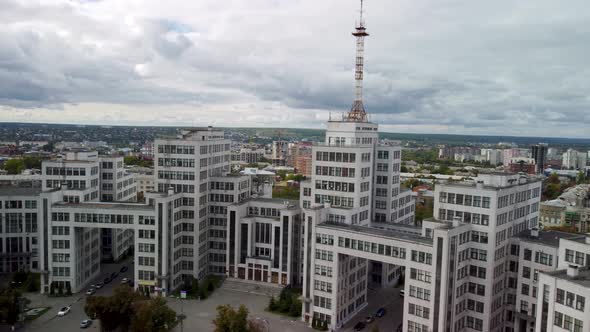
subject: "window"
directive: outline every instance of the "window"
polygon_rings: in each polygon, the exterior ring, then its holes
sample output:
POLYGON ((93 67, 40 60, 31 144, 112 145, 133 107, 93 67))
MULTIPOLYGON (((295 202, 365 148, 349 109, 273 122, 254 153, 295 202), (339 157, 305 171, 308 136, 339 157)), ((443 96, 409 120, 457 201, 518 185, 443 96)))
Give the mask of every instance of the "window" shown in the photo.
POLYGON ((524 260, 531 261, 532 255, 532 251, 528 249, 524 249, 524 260))

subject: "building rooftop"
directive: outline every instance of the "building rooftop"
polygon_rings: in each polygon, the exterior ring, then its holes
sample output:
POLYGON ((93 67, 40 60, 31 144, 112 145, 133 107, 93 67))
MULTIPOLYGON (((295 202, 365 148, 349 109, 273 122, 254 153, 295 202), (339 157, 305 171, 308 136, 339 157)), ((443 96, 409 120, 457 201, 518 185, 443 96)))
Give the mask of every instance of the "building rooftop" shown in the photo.
POLYGON ((255 197, 251 197, 235 204, 236 205, 240 205, 245 204, 251 202, 259 202, 264 203, 279 204, 284 206, 284 208, 299 208, 299 202, 298 200, 294 200, 279 198, 273 198, 255 197))
POLYGON ((0 196, 37 196, 42 192, 41 188, 20 187, 8 186, 0 186, 0 196))
POLYGON ((75 203, 60 202, 53 204, 53 207, 62 208, 92 209, 99 209, 122 210, 132 210, 151 211, 155 211, 154 206, 144 204, 140 203, 118 203, 114 202, 110 203, 97 202, 75 203))
POLYGON ((429 238, 398 231, 375 228, 363 226, 340 223, 321 223, 316 226, 319 228, 324 228, 369 235, 385 238, 389 238, 409 242, 416 242, 429 245, 433 245, 433 240, 429 238))
POLYGON ((571 282, 580 285, 584 287, 590 287, 590 267, 578 267, 578 276, 572 277, 567 274, 567 269, 559 270, 548 272, 541 272, 554 277, 571 282))
POLYGON ((580 237, 580 234, 548 230, 549 231, 538 231, 538 236, 531 236, 531 230, 526 230, 521 232, 516 235, 520 240, 532 243, 536 243, 550 246, 555 247, 559 247, 559 240, 562 238, 567 239, 571 239, 580 237))

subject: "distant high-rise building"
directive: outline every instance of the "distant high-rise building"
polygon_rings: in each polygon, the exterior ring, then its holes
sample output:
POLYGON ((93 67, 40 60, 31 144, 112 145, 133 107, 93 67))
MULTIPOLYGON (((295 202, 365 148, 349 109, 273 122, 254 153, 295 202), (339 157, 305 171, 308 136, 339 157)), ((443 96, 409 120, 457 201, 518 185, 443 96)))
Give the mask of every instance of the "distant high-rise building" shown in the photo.
POLYGON ((534 160, 535 160, 536 166, 536 173, 541 174, 547 162, 548 148, 548 144, 544 143, 538 143, 540 144, 531 145, 531 155, 534 160))
POLYGON ((587 162, 587 153, 581 153, 577 151, 572 149, 568 149, 563 155, 562 162, 562 167, 566 169, 581 169, 585 167, 587 162))

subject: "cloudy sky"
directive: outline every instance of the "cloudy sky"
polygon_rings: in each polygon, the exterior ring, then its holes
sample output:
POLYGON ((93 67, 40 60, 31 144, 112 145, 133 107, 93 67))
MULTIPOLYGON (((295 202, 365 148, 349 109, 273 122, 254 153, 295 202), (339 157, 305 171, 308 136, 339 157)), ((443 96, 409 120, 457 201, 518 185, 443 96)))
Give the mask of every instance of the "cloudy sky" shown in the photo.
MULTIPOLYGON (((97 124, 242 126, 322 128, 330 113, 337 114, 350 108, 353 97, 354 40, 350 33, 358 16, 358 0, 156 0, 61 1, 57 0, 0 0, 0 121, 97 124)), ((373 121, 380 124, 381 130, 394 132, 479 134, 532 136, 590 137, 590 4, 586 1, 553 1, 365 0, 366 24, 370 36, 366 41, 365 105, 373 121)))

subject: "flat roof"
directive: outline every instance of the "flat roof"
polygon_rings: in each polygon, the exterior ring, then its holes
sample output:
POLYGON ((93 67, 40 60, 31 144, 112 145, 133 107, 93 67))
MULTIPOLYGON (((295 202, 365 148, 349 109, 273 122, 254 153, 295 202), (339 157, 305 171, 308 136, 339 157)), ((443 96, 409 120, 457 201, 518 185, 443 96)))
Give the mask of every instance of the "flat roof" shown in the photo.
POLYGON ((37 196, 42 192, 41 188, 26 187, 4 186, 0 186, 0 196, 37 196))
POLYGON ((74 203, 61 202, 52 204, 54 207, 63 208, 89 209, 99 209, 122 210, 132 210, 151 211, 155 211, 155 207, 148 205, 140 203, 115 203, 117 202, 109 203, 96 202, 82 203, 74 203))
POLYGON ((249 202, 255 202, 268 203, 279 204, 283 206, 283 207, 287 209, 287 208, 291 209, 292 208, 299 208, 299 201, 297 200, 288 199, 276 198, 271 198, 257 197, 255 198, 251 197, 249 198, 244 200, 240 202, 235 204, 236 205, 242 205, 249 202), (284 201, 289 203, 289 205, 284 205, 284 201), (293 205, 290 207, 288 206, 293 205))
POLYGON ((532 243, 537 243, 547 245, 554 247, 559 247, 559 240, 562 238, 566 239, 570 239, 580 237, 580 234, 549 230, 545 231, 539 231, 537 237, 531 236, 531 230, 524 230, 516 235, 520 240, 532 243))
POLYGON ((548 272, 542 272, 553 277, 564 280, 586 287, 590 287, 590 271, 589 267, 578 267, 578 277, 570 277, 567 273, 567 269, 559 270, 548 272))
POLYGON ((316 227, 320 228, 324 228, 337 230, 361 234, 395 239, 410 242, 418 242, 423 244, 432 245, 433 243, 433 239, 429 238, 398 231, 355 225, 346 224, 342 223, 319 223, 316 227))

